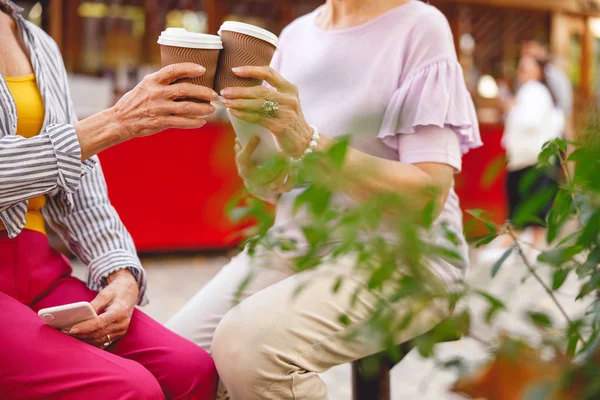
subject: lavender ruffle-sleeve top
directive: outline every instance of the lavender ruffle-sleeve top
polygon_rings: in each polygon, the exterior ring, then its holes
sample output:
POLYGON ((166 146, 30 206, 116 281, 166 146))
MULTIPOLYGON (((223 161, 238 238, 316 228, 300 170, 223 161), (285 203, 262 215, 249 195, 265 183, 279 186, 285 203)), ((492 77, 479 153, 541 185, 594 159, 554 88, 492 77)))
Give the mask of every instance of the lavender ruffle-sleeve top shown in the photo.
MULTIPOLYGON (((361 25, 348 29, 329 31, 321 30, 315 22, 321 8, 296 20, 283 31, 279 49, 276 54, 272 66, 298 87, 302 106, 306 120, 319 128, 321 132, 334 138, 351 135, 351 147, 374 156, 406 163, 436 162, 450 165, 458 172, 462 169, 461 158, 467 151, 482 145, 474 105, 466 87, 461 67, 456 56, 452 34, 446 18, 435 8, 420 1, 413 0, 361 25)), ((468 263, 467 248, 462 231, 462 215, 457 195, 452 189, 441 214, 434 224, 439 228, 442 223, 460 238, 458 249, 463 257, 463 262, 450 262, 443 260, 432 260, 432 269, 448 282, 461 278, 468 263)), ((300 226, 306 217, 303 213, 293 214, 294 199, 303 191, 299 188, 281 196, 277 206, 276 221, 272 231, 303 242, 300 226)), ((354 202, 342 193, 335 197, 335 203, 345 207, 354 202)), ((455 248, 455 244, 445 243, 445 235, 439 232, 431 239, 455 248)))

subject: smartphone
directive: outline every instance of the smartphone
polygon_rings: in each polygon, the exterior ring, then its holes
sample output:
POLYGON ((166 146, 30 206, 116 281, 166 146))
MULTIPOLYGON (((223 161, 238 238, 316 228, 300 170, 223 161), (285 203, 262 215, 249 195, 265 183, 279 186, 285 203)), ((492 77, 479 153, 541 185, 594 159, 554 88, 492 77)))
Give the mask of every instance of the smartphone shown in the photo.
POLYGON ((73 303, 39 310, 38 314, 44 321, 48 325, 54 328, 62 330, 70 329, 73 325, 97 317, 97 314, 89 302, 78 302, 77 303, 73 303))

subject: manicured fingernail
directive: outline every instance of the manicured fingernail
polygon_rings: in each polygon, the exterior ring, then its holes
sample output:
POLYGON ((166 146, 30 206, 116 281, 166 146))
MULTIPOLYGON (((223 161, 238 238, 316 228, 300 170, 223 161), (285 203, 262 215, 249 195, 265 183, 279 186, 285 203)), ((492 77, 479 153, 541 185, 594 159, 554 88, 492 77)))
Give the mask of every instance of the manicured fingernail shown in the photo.
POLYGON ((220 94, 225 97, 229 95, 230 93, 230 91, 226 88, 222 90, 221 90, 220 94))
POLYGON ((79 333, 80 331, 79 329, 75 328, 73 329, 71 329, 68 333, 71 335, 75 335, 79 333))
POLYGON ((218 93, 213 91, 212 94, 212 99, 214 100, 218 100, 218 93))
POLYGON ((232 67, 232 71, 235 73, 238 73, 243 71, 243 67, 235 67, 233 69, 232 67))
POLYGON ((206 68, 200 65, 198 65, 199 68, 198 69, 200 73, 202 73, 206 72, 206 68))

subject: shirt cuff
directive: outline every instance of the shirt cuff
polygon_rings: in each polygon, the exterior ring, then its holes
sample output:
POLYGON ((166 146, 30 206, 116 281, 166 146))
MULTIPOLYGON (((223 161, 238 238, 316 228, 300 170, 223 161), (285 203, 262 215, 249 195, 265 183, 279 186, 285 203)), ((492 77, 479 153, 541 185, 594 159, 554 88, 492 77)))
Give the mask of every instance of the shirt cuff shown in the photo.
POLYGON ((74 125, 64 124, 51 124, 46 129, 49 139, 54 149, 57 161, 58 173, 58 184, 61 189, 68 194, 74 193, 78 188, 80 183, 81 177, 92 169, 98 160, 92 158, 82 163, 81 158, 81 150, 80 145, 74 125))
POLYGON ((112 274, 120 270, 126 269, 130 271, 138 283, 139 293, 137 304, 141 306, 146 305, 148 302, 146 295, 147 280, 145 272, 138 257, 124 250, 115 250, 99 257, 93 260, 89 265, 87 281, 88 286, 93 290, 99 291, 108 285, 107 278, 112 274))

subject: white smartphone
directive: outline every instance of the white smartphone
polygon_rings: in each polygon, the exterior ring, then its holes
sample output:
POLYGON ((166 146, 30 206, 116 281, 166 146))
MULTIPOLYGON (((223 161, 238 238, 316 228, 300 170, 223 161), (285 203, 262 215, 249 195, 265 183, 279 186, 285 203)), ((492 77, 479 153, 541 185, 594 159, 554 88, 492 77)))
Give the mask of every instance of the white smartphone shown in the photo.
POLYGON ((44 321, 48 325, 54 328, 62 330, 70 329, 75 324, 97 317, 97 314, 89 302, 78 302, 59 306, 42 309, 37 313, 44 321))

